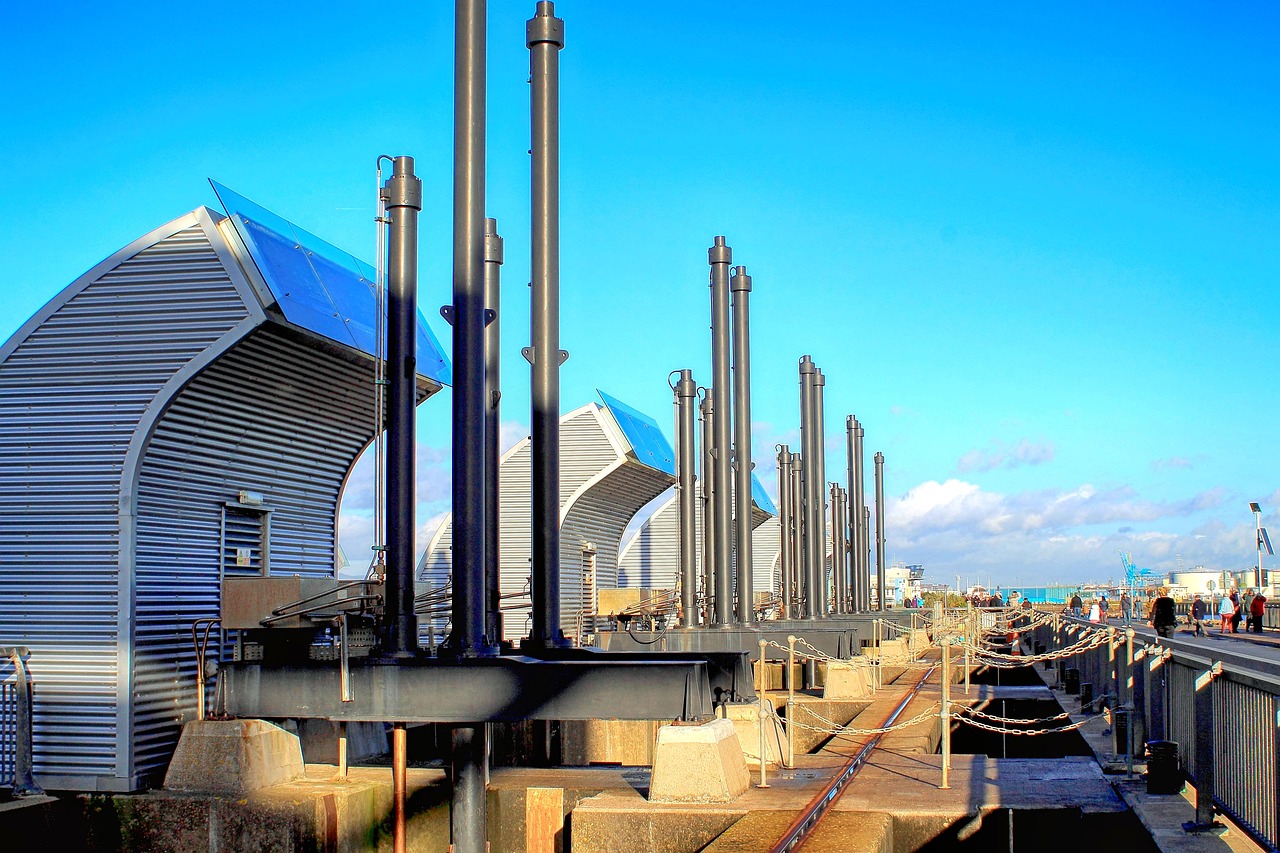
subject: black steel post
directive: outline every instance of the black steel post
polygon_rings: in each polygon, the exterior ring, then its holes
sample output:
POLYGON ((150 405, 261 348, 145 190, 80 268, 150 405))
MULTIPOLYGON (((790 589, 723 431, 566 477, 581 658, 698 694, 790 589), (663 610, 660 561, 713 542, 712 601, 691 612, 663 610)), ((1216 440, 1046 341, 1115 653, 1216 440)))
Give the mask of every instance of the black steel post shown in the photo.
POLYGON ((847 415, 846 420, 846 452, 847 460, 846 473, 848 497, 845 522, 849 532, 849 602, 850 612, 858 612, 861 608, 860 560, 858 556, 860 544, 860 524, 856 482, 857 478, 855 450, 855 435, 857 420, 853 415, 847 415))
POLYGON ((1211 827, 1214 823, 1214 812, 1213 795, 1215 777, 1214 750, 1215 728, 1214 723, 1213 680, 1221 671, 1221 664, 1216 664, 1211 668, 1198 672, 1194 682, 1193 723, 1194 740, 1192 745, 1195 763, 1195 827, 1200 828, 1211 827))
POLYGON ((829 486, 830 501, 829 505, 830 517, 832 554, 831 558, 834 592, 834 613, 841 614, 845 612, 844 604, 845 592, 843 565, 844 546, 840 514, 841 508, 839 489, 838 484, 831 482, 829 486))
POLYGON ((695 413, 697 389, 690 369, 679 370, 673 390, 675 395, 677 431, 677 486, 679 521, 679 574, 681 586, 681 607, 680 626, 686 628, 698 626, 698 617, 696 599, 697 571, 696 512, 696 497, 695 413))
POLYGON ((484 723, 471 726, 453 728, 452 733, 452 755, 451 776, 453 788, 451 808, 451 836, 453 853, 487 853, 487 813, 485 772, 486 740, 484 723))
POLYGON ((792 456, 787 445, 778 444, 777 449, 777 473, 780 547, 780 581, 782 604, 782 619, 789 619, 793 617, 794 609, 794 590, 792 582, 793 565, 792 522, 792 505, 790 491, 792 456))
POLYGON ((387 563, 385 615, 381 638, 383 654, 392 657, 410 657, 417 653, 417 620, 414 607, 415 533, 415 437, 418 217, 421 207, 421 181, 415 176, 413 157, 403 156, 393 158, 393 173, 381 190, 389 222, 387 273, 387 374, 388 388, 387 473, 387 563))
POLYGON ((883 470, 884 460, 883 453, 877 452, 874 457, 875 473, 876 560, 877 568, 877 593, 878 597, 877 610, 885 611, 885 572, 886 568, 885 551, 884 494, 883 470))
POLYGON ((714 512, 715 548, 714 579, 716 588, 713 625, 728 625, 734 622, 732 571, 732 485, 730 461, 732 424, 730 398, 730 371, 729 270, 732 253, 723 236, 715 236, 713 246, 709 247, 712 351, 712 396, 715 415, 714 442, 712 451, 713 471, 713 486, 716 497, 714 512))
POLYGON ((559 52, 563 46, 563 22, 554 15, 554 3, 543 0, 537 3, 535 17, 527 22, 526 33, 530 54, 532 186, 531 198, 532 346, 525 352, 532 365, 531 433, 532 501, 532 628, 529 642, 536 646, 561 645, 564 640, 560 620, 559 437, 560 402, 559 367, 565 355, 559 347, 559 52))
POLYGON ((503 260, 503 239, 498 235, 496 219, 488 218, 485 222, 485 251, 484 300, 489 321, 485 329, 485 489, 486 635, 490 643, 499 643, 503 636, 500 577, 500 487, 499 482, 501 385, 500 380, 500 277, 503 260))
POLYGON ((792 553, 793 593, 795 600, 793 604, 793 617, 803 618, 808 599, 808 580, 804 570, 804 559, 805 554, 803 532, 804 519, 803 508, 803 459, 801 454, 793 453, 790 485, 792 514, 792 537, 791 541, 792 553))
POLYGON ((829 583, 826 574, 826 541, 824 496, 825 470, 824 396, 825 376, 820 369, 815 368, 811 401, 813 409, 813 444, 810 454, 812 469, 814 473, 813 492, 814 504, 813 513, 816 535, 816 564, 819 581, 816 599, 817 605, 816 616, 825 620, 829 614, 829 583))
POLYGON ((716 501, 715 496, 713 448, 714 444, 715 414, 713 399, 708 389, 703 389, 704 395, 700 403, 700 414, 702 423, 701 440, 701 475, 699 479, 702 503, 702 535, 703 539, 702 572, 705 610, 703 624, 709 627, 714 621, 714 609, 716 597, 715 580, 715 557, 717 548, 715 522, 716 501))
POLYGON ((732 296, 733 452, 735 491, 735 563, 737 567, 737 621, 743 625, 754 622, 753 561, 752 556, 752 470, 750 397, 751 393, 749 318, 749 306, 752 281, 744 266, 737 266, 729 283, 732 296))
POLYGON ((821 508, 816 523, 813 512, 822 499, 813 497, 821 488, 814 465, 817 455, 814 450, 814 435, 821 430, 815 428, 813 398, 816 369, 809 355, 804 355, 799 363, 800 387, 800 429, 802 450, 801 473, 801 516, 802 560, 805 591, 805 602, 801 618, 812 619, 817 617, 821 598, 820 589, 824 546, 821 525, 821 508))
POLYGON ((870 611, 870 575, 868 510, 866 506, 863 444, 864 430, 859 421, 854 417, 853 496, 854 507, 852 517, 857 528, 856 557, 856 568, 860 598, 855 608, 860 612, 870 611))

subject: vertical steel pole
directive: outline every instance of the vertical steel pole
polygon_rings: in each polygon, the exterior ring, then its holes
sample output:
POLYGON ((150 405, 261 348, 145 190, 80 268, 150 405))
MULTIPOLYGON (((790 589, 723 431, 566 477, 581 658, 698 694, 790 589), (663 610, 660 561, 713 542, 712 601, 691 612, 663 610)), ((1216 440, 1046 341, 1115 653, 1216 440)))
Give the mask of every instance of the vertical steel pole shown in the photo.
POLYGON ((715 236, 713 246, 709 247, 712 351, 712 396, 715 415, 713 450, 713 486, 716 497, 714 512, 715 548, 714 577, 716 590, 713 624, 726 625, 733 623, 732 546, 732 489, 730 461, 731 438, 730 379, 729 272, 731 252, 723 236, 715 236))
POLYGON ((555 16, 553 2, 539 0, 535 16, 526 24, 526 42, 530 53, 532 186, 531 201, 532 344, 526 354, 532 365, 531 433, 532 467, 532 626, 530 641, 534 646, 554 646, 564 643, 560 615, 560 493, 559 446, 560 393, 559 370, 564 356, 559 345, 559 53, 564 43, 563 21, 555 16))
POLYGON ((950 655, 950 638, 944 635, 941 642, 942 659, 940 727, 941 725, 941 771, 942 775, 940 789, 949 789, 949 775, 951 760, 950 715, 950 686, 951 678, 950 655))
POLYGON ((804 618, 808 599, 807 576, 805 572, 805 551, 803 530, 804 522, 804 506, 802 476, 803 459, 801 454, 793 452, 790 484, 792 515, 792 558, 794 610, 793 618, 804 618))
POLYGON ((742 624, 754 623, 754 605, 752 543, 752 469, 750 396, 751 392, 749 320, 749 306, 752 281, 744 266, 736 266, 730 281, 732 301, 733 454, 735 490, 735 558, 737 569, 737 621, 742 624))
POLYGON ((397 722, 393 725, 392 738, 393 811, 393 853, 407 853, 407 730, 404 723, 397 722))
POLYGON ((813 435, 815 431, 812 402, 815 367, 809 355, 804 355, 799 364, 800 402, 800 425, 802 456, 800 467, 801 475, 801 492, 799 502, 801 516, 798 526, 801 532, 802 548, 802 574, 804 579, 805 595, 802 618, 811 620, 817 617, 820 594, 818 590, 822 559, 822 540, 820 524, 814 525, 813 510, 816 502, 813 497, 815 475, 814 462, 817 456, 813 451, 813 435))
POLYGON ((883 453, 877 452, 874 457, 875 473, 876 540, 877 546, 876 562, 877 566, 877 580, 878 610, 885 611, 885 571, 886 567, 885 554, 884 493, 883 471, 884 459, 883 453))
POLYGON ((788 766, 792 768, 796 767, 795 758, 794 730, 795 724, 795 677, 796 673, 795 660, 795 645, 798 638, 790 634, 787 638, 788 644, 788 667, 787 676, 788 692, 786 717, 787 721, 788 757, 788 766))
POLYGON ((782 619, 790 619, 793 615, 793 604, 795 595, 792 580, 792 507, 790 491, 792 456, 787 445, 778 444, 777 449, 777 476, 779 503, 780 559, 782 610, 782 619))
POLYGON ((709 626, 714 623, 715 604, 717 595, 715 576, 716 554, 719 544, 716 538, 716 495, 714 479, 714 460, 713 453, 715 429, 715 410, 712 396, 707 390, 700 403, 700 412, 702 421, 701 452, 702 465, 700 481, 702 500, 703 572, 703 584, 705 603, 704 625, 709 626))
POLYGON ((853 520, 858 529, 857 538, 857 561, 856 570, 859 576, 858 583, 861 597, 857 605, 858 611, 866 611, 870 609, 869 529, 865 490, 865 474, 863 448, 864 430, 859 421, 854 417, 854 511, 853 520))
POLYGON ((812 488, 814 529, 816 533, 815 551, 818 580, 816 616, 822 619, 828 618, 829 604, 829 586, 826 569, 826 541, 824 497, 825 469, 824 395, 825 377, 820 369, 815 368, 811 398, 812 412, 812 446, 810 451, 814 479, 812 488))
POLYGON ((686 628, 696 627, 698 623, 696 596, 697 575, 695 415, 697 388, 690 369, 679 370, 674 389, 677 412, 677 482, 679 521, 679 572, 681 587, 681 612, 680 626, 686 628))
POLYGON ((418 216, 421 209, 421 181, 415 176, 413 157, 401 156, 393 159, 393 173, 381 190, 389 222, 387 273, 388 346, 387 515, 387 555, 386 600, 382 639, 384 654, 397 658, 410 657, 417 653, 417 621, 414 608, 415 506, 414 447, 415 443, 417 288, 418 216))
POLYGON ((487 815, 485 769, 485 723, 452 729, 452 760, 451 774, 453 786, 453 796, 451 817, 452 853, 487 853, 487 815))
POLYGON ((500 487, 499 483, 501 382, 500 377, 500 275, 503 262, 503 239, 498 235, 496 219, 486 218, 485 225, 484 301, 488 320, 484 335, 485 363, 485 502, 485 538, 486 636, 489 642, 495 644, 501 641, 503 634, 501 610, 500 545, 500 487))
POLYGON ((835 591, 834 611, 838 614, 845 612, 843 603, 846 593, 844 583, 843 562, 842 558, 844 551, 841 518, 840 520, 841 506, 838 483, 829 483, 830 501, 830 514, 832 549, 832 556, 831 560, 835 591))
POLYGON ((847 493, 846 522, 849 533, 849 572, 850 576, 849 601, 850 612, 857 612, 861 610, 860 560, 859 556, 860 540, 860 510, 858 502, 857 485, 858 473, 856 469, 855 440, 856 418, 849 414, 846 418, 847 493))

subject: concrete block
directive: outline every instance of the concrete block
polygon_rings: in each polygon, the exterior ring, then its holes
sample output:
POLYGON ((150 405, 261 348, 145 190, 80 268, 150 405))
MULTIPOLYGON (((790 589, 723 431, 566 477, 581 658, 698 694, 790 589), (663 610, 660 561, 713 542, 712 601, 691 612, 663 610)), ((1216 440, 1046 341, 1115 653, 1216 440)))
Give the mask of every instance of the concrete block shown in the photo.
POLYGON ((563 760, 566 765, 615 764, 625 766, 651 766, 653 762, 654 745, 660 721, 591 720, 587 721, 564 721, 561 726, 563 760))
MULTIPOLYGON (((733 722, 744 757, 748 764, 758 766, 760 750, 760 715, 761 705, 757 702, 748 704, 731 704, 726 706, 726 717, 733 722)), ((781 760, 785 752, 785 734, 778 716, 772 704, 764 705, 765 751, 766 759, 772 766, 781 766, 781 760)))
POLYGON ((304 776, 305 768, 298 736, 262 719, 192 721, 185 725, 165 779, 165 789, 194 792, 237 795, 292 781, 304 776))
MULTIPOLYGON (((339 764, 340 723, 334 721, 318 719, 300 719, 297 726, 305 763, 339 764)), ((348 763, 357 764, 387 753, 388 745, 385 726, 381 723, 353 722, 347 724, 348 763)))
POLYGON ((727 806, 701 805, 643 807, 643 802, 633 796, 606 793, 579 802, 572 812, 571 844, 573 853, 699 853, 747 813, 743 810, 727 806))
POLYGON ((652 802, 685 803, 730 802, 749 788, 750 780, 744 756, 733 722, 728 719, 719 719, 696 726, 662 726, 658 733, 649 798, 652 802))
POLYGON ((823 697, 830 700, 861 699, 869 697, 873 693, 870 665, 866 658, 858 657, 840 663, 828 662, 823 697))

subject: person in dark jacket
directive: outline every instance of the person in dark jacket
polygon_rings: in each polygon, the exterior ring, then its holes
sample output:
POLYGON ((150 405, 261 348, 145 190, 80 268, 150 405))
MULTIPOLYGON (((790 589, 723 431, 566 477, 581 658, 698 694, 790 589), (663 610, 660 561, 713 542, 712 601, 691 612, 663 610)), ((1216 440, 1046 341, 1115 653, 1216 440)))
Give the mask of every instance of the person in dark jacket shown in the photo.
POLYGON ((1260 592, 1253 597, 1250 607, 1250 630, 1260 634, 1263 632, 1263 621, 1266 610, 1267 597, 1260 592))
POLYGON ((1168 638, 1172 636, 1177 623, 1177 619, 1174 600, 1168 594, 1167 588, 1160 588, 1158 597, 1152 603, 1150 623, 1161 638, 1168 638))
POLYGON ((1071 612, 1074 617, 1079 618, 1082 616, 1083 601, 1078 591, 1073 596, 1070 601, 1071 612))
POLYGON ((1207 610, 1206 605, 1199 594, 1196 594, 1192 603, 1190 615, 1194 630, 1194 636, 1208 636, 1203 628, 1203 621, 1206 615, 1207 610))

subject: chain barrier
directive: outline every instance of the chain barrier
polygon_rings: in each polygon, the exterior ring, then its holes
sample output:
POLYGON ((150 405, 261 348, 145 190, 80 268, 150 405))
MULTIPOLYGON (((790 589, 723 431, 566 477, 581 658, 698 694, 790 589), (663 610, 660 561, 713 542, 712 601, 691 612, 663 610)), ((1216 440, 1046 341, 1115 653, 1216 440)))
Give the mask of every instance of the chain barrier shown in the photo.
POLYGON ((1071 714, 1067 712, 1045 717, 1035 718, 1010 718, 989 714, 972 707, 963 707, 955 716, 969 715, 993 722, 1015 725, 1043 724, 1071 718, 1071 714))
POLYGON ((1056 651, 1030 655, 1014 655, 996 652, 981 646, 965 642, 953 644, 955 648, 966 649, 981 657, 990 659, 1020 662, 1020 665, 1028 665, 1040 662, 1068 658, 1101 646, 1111 641, 1110 631, 1095 630, 1093 635, 1056 651))
POLYGON ((802 709, 813 718, 824 725, 818 726, 791 720, 798 728, 836 736, 861 736, 887 733, 917 725, 937 717, 940 707, 940 703, 935 702, 925 711, 907 720, 895 723, 893 725, 876 728, 860 728, 836 723, 822 716, 804 704, 798 704, 793 707, 802 709))
POLYGON ((1033 736, 1057 733, 1063 733, 1076 730, 1098 717, 1098 714, 1066 725, 1044 729, 1011 729, 995 726, 961 715, 957 715, 956 719, 976 728, 1003 735, 1014 735, 1033 736))

